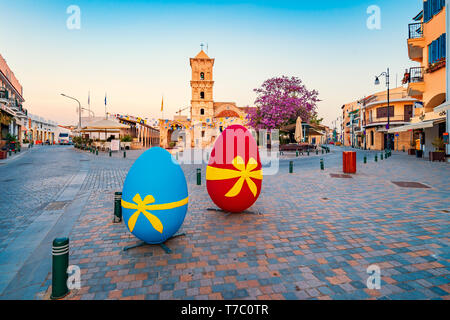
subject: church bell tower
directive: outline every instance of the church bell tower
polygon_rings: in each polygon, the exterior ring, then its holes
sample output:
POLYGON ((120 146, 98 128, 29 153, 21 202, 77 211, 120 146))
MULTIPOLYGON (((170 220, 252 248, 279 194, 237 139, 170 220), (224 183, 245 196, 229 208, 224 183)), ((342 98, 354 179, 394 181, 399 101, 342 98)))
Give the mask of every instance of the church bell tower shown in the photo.
POLYGON ((213 68, 215 60, 210 58, 202 49, 196 57, 190 59, 190 65, 192 70, 191 85, 192 90, 191 109, 191 121, 199 123, 206 123, 206 119, 211 119, 208 121, 212 121, 214 116, 214 109, 213 88, 214 84, 213 77, 213 68))

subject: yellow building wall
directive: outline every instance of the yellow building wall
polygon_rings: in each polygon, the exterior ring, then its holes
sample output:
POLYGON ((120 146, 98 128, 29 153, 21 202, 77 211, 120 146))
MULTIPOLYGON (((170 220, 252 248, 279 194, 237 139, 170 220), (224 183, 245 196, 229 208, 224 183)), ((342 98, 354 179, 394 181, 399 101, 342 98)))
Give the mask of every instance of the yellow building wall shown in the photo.
MULTIPOLYGON (((425 73, 424 76, 425 90, 423 94, 423 100, 425 108, 425 112, 429 112, 433 110, 433 108, 445 101, 446 81, 446 76, 445 67, 431 73, 425 73)), ((446 9, 444 8, 441 12, 436 15, 428 22, 424 24, 424 33, 425 45, 423 49, 423 60, 421 64, 425 71, 428 67, 428 45, 438 38, 444 33, 446 32, 446 9)))

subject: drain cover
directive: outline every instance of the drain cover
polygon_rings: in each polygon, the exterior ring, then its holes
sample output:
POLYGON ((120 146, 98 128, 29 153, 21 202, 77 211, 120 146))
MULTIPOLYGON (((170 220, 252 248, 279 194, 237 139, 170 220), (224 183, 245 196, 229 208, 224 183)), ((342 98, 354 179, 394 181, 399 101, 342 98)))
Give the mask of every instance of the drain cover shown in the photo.
POLYGON ((422 188, 427 189, 432 188, 428 186, 421 183, 415 182, 400 182, 392 181, 392 183, 400 187, 407 188, 422 188))
POLYGON ((52 202, 47 205, 44 210, 47 211, 61 210, 65 208, 68 203, 68 201, 55 201, 57 202, 52 202))
POLYGON ((333 178, 351 179, 352 177, 352 176, 344 174, 331 174, 329 175, 333 178))

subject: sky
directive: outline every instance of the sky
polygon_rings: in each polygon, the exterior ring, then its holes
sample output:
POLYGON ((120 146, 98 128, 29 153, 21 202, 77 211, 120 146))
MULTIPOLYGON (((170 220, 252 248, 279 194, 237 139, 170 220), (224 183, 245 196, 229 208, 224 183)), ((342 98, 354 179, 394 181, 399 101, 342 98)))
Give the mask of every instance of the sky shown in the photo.
POLYGON ((161 118, 161 100, 164 95, 164 117, 171 118, 179 108, 189 107, 191 98, 189 58, 199 53, 201 43, 208 44, 208 56, 216 59, 214 71, 214 101, 236 102, 238 106, 253 106, 256 97, 253 91, 269 78, 283 75, 300 77, 308 89, 319 91, 318 111, 325 124, 334 126, 333 122, 341 113, 341 105, 385 89, 384 85, 374 86, 374 78, 389 67, 391 71, 391 87, 399 86, 405 69, 417 65, 408 59, 407 43, 408 25, 422 9, 422 0, 401 0, 357 1, 353 0, 291 1, 283 0, 249 1, 226 0, 216 1, 173 1, 39 0, 0 0, 0 52, 24 88, 25 107, 32 113, 56 121, 60 124, 77 124, 76 102, 60 96, 61 92, 78 98, 85 107, 90 93, 91 108, 97 117, 105 114, 104 98, 107 92, 108 112, 134 115, 145 118, 161 118), (66 12, 69 5, 76 5, 81 9, 80 29, 74 30, 67 28, 67 21, 71 15, 66 12), (381 15, 380 29, 369 29, 366 24, 370 16, 366 10, 373 5, 379 6, 381 15))

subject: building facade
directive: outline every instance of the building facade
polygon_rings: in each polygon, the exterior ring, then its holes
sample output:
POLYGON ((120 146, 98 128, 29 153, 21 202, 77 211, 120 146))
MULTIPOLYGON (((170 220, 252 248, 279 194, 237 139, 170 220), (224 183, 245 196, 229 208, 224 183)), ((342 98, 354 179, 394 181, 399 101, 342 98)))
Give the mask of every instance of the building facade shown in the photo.
POLYGON ((360 146, 360 142, 361 142, 359 138, 361 126, 360 123, 360 113, 361 109, 357 101, 356 101, 345 104, 341 107, 342 111, 342 120, 343 118, 341 130, 342 134, 342 141, 341 141, 344 146, 360 146))
POLYGON ((372 150, 383 150, 389 148, 400 151, 407 150, 411 147, 412 137, 409 132, 388 132, 388 121, 389 123, 389 129, 395 129, 409 124, 414 115, 414 109, 417 104, 418 100, 408 95, 406 87, 399 87, 394 89, 390 90, 389 97, 389 108, 387 98, 387 91, 380 92, 363 99, 359 102, 362 110, 362 145, 365 149, 372 150))
POLYGON ((24 99, 23 96, 23 88, 6 62, 6 61, 0 54, 0 148, 5 146, 8 135, 16 137, 20 142, 23 138, 23 128, 26 124, 27 114, 27 110, 23 108, 24 99))
POLYGON ((191 95, 190 118, 182 116, 177 116, 172 120, 160 119, 160 143, 162 148, 172 148, 178 146, 182 146, 185 140, 188 146, 195 148, 209 148, 214 144, 215 140, 225 128, 233 124, 237 124, 246 125, 247 108, 238 107, 234 102, 218 102, 214 101, 214 83, 213 70, 215 59, 210 58, 202 49, 198 55, 194 58, 190 58, 191 76, 191 95))
POLYGON ((23 139, 27 139, 34 144, 42 144, 47 142, 51 144, 57 144, 57 138, 56 133, 58 130, 58 126, 56 122, 44 118, 30 113, 25 121, 25 125, 23 127, 23 139))
POLYGON ((435 150, 433 143, 436 139, 442 138, 446 128, 446 112, 435 112, 434 109, 443 104, 446 100, 446 40, 447 36, 446 27, 446 12, 445 1, 441 0, 428 0, 423 2, 423 9, 417 16, 413 18, 414 22, 408 25, 409 30, 407 44, 409 57, 412 61, 420 63, 420 66, 412 67, 405 72, 403 82, 408 85, 408 94, 422 102, 422 108, 416 108, 410 125, 394 130, 390 132, 403 132, 407 131, 411 132, 413 141, 420 140, 420 148, 426 157, 431 152, 435 150))

